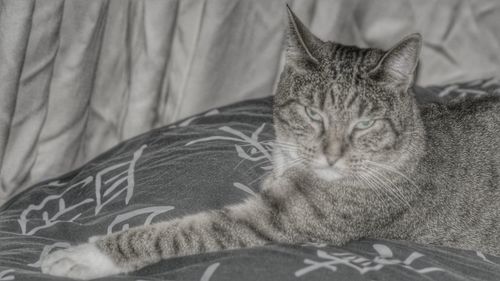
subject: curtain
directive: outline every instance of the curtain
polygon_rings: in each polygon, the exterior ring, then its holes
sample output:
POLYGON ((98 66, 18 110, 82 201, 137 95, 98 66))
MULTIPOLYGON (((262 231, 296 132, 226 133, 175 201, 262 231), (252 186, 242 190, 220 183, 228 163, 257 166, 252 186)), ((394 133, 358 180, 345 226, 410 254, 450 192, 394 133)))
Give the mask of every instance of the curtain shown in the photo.
MULTIPOLYGON (((47 1, 5 0, 0 2, 0 184, 0 203, 35 182, 53 177, 77 167, 123 140, 210 108, 245 99, 271 95, 282 65, 286 20, 285 2, 278 0, 117 0, 103 1, 53 0, 47 1)), ((388 48, 410 32, 423 33, 424 43, 417 83, 424 85, 472 79, 500 74, 500 2, 493 0, 471 1, 413 0, 386 0, 382 1, 356 0, 289 1, 293 10, 320 38, 353 45, 388 48)))

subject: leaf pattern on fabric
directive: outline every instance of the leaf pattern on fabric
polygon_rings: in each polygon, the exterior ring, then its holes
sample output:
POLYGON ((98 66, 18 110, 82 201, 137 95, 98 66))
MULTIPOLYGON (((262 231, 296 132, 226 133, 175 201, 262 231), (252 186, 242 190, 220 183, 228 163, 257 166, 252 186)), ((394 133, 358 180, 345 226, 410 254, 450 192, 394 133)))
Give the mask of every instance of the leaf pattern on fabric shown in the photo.
MULTIPOLYGON (((153 219, 158 215, 169 211, 175 208, 172 206, 156 206, 152 207, 149 207, 138 209, 124 213, 116 216, 114 220, 109 224, 107 230, 107 234, 113 233, 113 228, 121 223, 123 223, 132 218, 140 215, 149 214, 144 221, 143 225, 150 225, 153 219)), ((125 223, 120 230, 125 230, 129 228, 129 224, 125 223)))
POLYGON ((305 259, 304 262, 307 266, 295 272, 295 276, 299 277, 314 271, 321 269, 327 269, 335 273, 342 266, 351 268, 357 271, 362 275, 368 272, 381 270, 386 266, 399 266, 416 272, 422 274, 439 271, 445 271, 444 269, 436 267, 414 268, 411 264, 416 260, 425 256, 417 252, 412 252, 404 261, 393 257, 393 252, 388 246, 381 244, 373 244, 373 247, 378 255, 373 258, 371 258, 348 252, 332 253, 328 253, 322 250, 317 250, 317 256, 324 260, 318 261, 310 259, 305 259))
POLYGON ((21 233, 27 235, 33 235, 38 231, 52 226, 60 222, 65 221, 71 222, 77 219, 81 215, 81 211, 71 215, 72 217, 64 220, 60 218, 64 215, 71 212, 81 206, 93 202, 94 200, 90 198, 85 199, 71 206, 66 206, 65 200, 62 197, 71 190, 77 187, 83 188, 91 183, 94 177, 90 176, 70 186, 59 195, 50 195, 44 198, 40 204, 31 204, 22 212, 18 221, 21 229, 21 233), (52 214, 48 213, 51 212, 46 208, 48 204, 57 204, 57 211, 52 214))
POLYGON ((202 117, 210 116, 215 115, 220 113, 218 109, 213 109, 215 110, 211 110, 201 115, 197 115, 187 119, 181 122, 176 126, 178 127, 185 127, 191 124, 193 121, 202 117))
POLYGON ((237 182, 233 183, 233 185, 234 186, 239 189, 249 194, 249 195, 256 196, 256 193, 251 189, 247 186, 237 182))
POLYGON ((239 145, 235 145, 239 157, 240 157, 253 162, 260 161, 265 159, 271 161, 272 161, 272 157, 269 149, 266 149, 264 145, 259 142, 259 135, 263 130, 266 123, 263 123, 260 127, 255 130, 250 137, 246 135, 240 131, 227 126, 223 126, 218 129, 236 137, 218 136, 212 136, 191 141, 185 144, 188 146, 198 143, 202 142, 218 140, 228 140, 252 146, 255 150, 251 150, 250 154, 244 151, 239 145), (258 153, 262 155, 257 156, 258 153))
MULTIPOLYGON (((187 146, 202 142, 214 141, 218 140, 233 141, 240 143, 234 145, 237 155, 241 159, 233 169, 237 169, 241 163, 247 160, 253 162, 257 163, 256 167, 266 171, 271 171, 273 159, 272 160, 273 141, 265 140, 259 140, 262 133, 267 123, 263 123, 249 136, 245 135, 243 132, 227 126, 220 127, 219 130, 220 130, 236 137, 219 136, 211 136, 188 142, 186 145, 187 146)), ((255 192, 248 186, 260 180, 265 174, 264 175, 255 179, 247 185, 239 182, 234 182, 233 186, 251 195, 255 195, 255 192)))
POLYGON ((481 258, 484 261, 492 264, 496 264, 496 263, 487 258, 482 252, 478 251, 476 251, 477 256, 481 258))
POLYGON ((141 156, 144 150, 147 146, 143 144, 133 155, 133 157, 130 161, 113 165, 104 169, 97 173, 95 182, 96 194, 96 200, 95 215, 99 214, 102 208, 124 192, 126 193, 125 204, 128 204, 133 194, 135 184, 134 179, 135 164, 141 156), (105 180, 103 179, 105 175, 116 170, 124 170, 119 173, 105 180), (125 186, 123 187, 124 182, 125 186))
POLYGON ((16 271, 13 269, 10 269, 6 270, 0 271, 0 281, 9 280, 15 280, 15 276, 12 274, 16 271))
POLYGON ((465 98, 479 98, 487 95, 494 94, 500 94, 500 79, 493 77, 487 79, 477 80, 469 81, 471 82, 452 84, 444 87, 444 88, 437 92, 437 96, 441 98, 449 98, 449 100, 459 100, 465 98))
MULTIPOLYGON (((82 180, 71 185, 58 195, 52 195, 46 196, 39 204, 30 204, 26 209, 21 212, 18 222, 22 234, 29 235, 35 235, 39 230, 48 228, 60 222, 73 222, 81 216, 83 210, 82 206, 90 204, 95 202, 95 216, 99 213, 103 207, 124 192, 126 192, 125 204, 127 205, 133 194, 135 165, 137 161, 141 156, 147 145, 142 145, 133 155, 132 160, 110 166, 100 171, 95 176, 89 176, 82 180), (68 205, 63 197, 67 194, 71 195, 70 191, 77 189, 83 189, 95 181, 96 198, 86 198, 76 203, 68 205), (103 181, 103 177, 108 173, 120 169, 124 170, 103 181), (54 208, 48 208, 52 205, 57 206, 53 212, 54 208)), ((64 187, 63 183, 56 181, 52 181, 45 186, 64 187)))
POLYGON ((210 280, 212 276, 216 270, 220 265, 220 263, 215 263, 207 267, 207 268, 203 274, 200 280, 201 281, 210 281, 210 280))

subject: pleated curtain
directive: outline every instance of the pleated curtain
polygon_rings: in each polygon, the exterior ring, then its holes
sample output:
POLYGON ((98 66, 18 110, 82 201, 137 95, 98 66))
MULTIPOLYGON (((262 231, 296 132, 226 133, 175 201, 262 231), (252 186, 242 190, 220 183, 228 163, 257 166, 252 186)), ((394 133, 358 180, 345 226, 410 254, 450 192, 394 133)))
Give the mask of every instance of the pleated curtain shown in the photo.
MULTIPOLYGON (((237 101, 271 95, 282 65, 286 22, 285 1, 277 0, 97 0, 91 1, 65 0, 3 0, 0 4, 0 202, 36 182, 59 175, 77 167, 123 140, 207 109, 237 101)), ((423 85, 491 76, 500 73, 500 1, 451 1, 425 0, 403 1, 320 0, 300 1, 288 1, 296 13, 320 38, 350 44, 388 48, 406 34, 418 31, 424 35, 422 61, 417 82, 423 85)))

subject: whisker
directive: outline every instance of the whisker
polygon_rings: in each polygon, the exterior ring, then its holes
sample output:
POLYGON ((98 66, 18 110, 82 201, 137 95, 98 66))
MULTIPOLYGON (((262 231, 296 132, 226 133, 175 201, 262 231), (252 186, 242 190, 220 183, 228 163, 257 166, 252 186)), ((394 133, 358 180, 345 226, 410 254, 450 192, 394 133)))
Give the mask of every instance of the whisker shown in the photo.
POLYGON ((273 150, 278 148, 279 149, 287 149, 298 150, 299 148, 299 146, 284 145, 278 144, 280 145, 275 145, 273 146, 273 150))
POLYGON ((238 162, 236 166, 235 164, 235 168, 234 166, 233 170, 236 170, 239 166, 241 164, 246 160, 248 160, 244 158, 238 162))
POLYGON ((249 167, 245 172, 247 172, 251 170, 252 169, 253 169, 258 166, 262 166, 268 164, 274 164, 272 160, 266 159, 263 161, 257 161, 259 162, 249 167))
POLYGON ((287 170, 294 166, 304 163, 304 159, 300 158, 296 158, 298 159, 293 159, 293 160, 288 162, 284 162, 279 165, 275 165, 275 169, 286 171, 287 170))
POLYGON ((418 185, 412 180, 407 176, 395 168, 391 166, 386 165, 372 161, 368 160, 365 160, 366 162, 384 169, 390 172, 396 173, 405 179, 409 182, 416 188, 418 189, 418 185))
POLYGON ((299 149, 299 147, 290 147, 276 146, 275 149, 277 148, 285 151, 298 151, 299 149))
POLYGON ((363 183, 361 184, 366 184, 370 190, 371 189, 374 193, 375 195, 382 204, 383 202, 384 204, 385 200, 384 196, 380 194, 380 190, 377 187, 370 183, 366 177, 360 174, 353 176, 358 179, 363 183))
MULTIPOLYGON (((263 174, 257 178, 253 180, 249 183, 251 185, 257 181, 259 181, 259 180, 273 172, 273 170, 269 171, 268 171, 263 174)), ((293 163, 293 161, 291 162, 293 164, 291 165, 288 167, 287 166, 285 170, 291 168, 289 167, 293 166, 294 161, 293 163)), ((285 166, 287 165, 282 165, 285 166)))
MULTIPOLYGON (((376 177, 378 178, 382 181, 384 181, 384 180, 390 184, 393 188, 394 189, 391 189, 394 194, 399 200, 405 204, 410 207, 410 205, 408 201, 406 200, 404 195, 398 186, 391 181, 390 179, 380 172, 374 169, 370 169, 367 167, 364 168, 368 170, 369 170, 373 173, 379 176, 376 177)), ((388 185, 387 187, 390 189, 390 188, 388 185)))
MULTIPOLYGON (((380 185, 379 181, 375 180, 368 172, 367 174, 367 178, 366 178, 372 185, 373 186, 377 188, 377 190, 379 190, 383 197, 384 198, 386 198, 394 204, 398 204, 397 203, 393 197, 394 197, 393 194, 392 194, 386 190, 386 188, 382 185, 380 185)), ((383 200, 384 202, 388 200, 383 200)))
POLYGON ((257 178, 251 181, 249 184, 250 185, 254 184, 257 180, 258 181, 264 177, 269 175, 272 171, 267 171, 257 178))
MULTIPOLYGON (((291 161, 286 163, 282 163, 281 165, 277 165, 275 164, 273 168, 274 168, 273 170, 265 172, 260 176, 250 182, 249 185, 251 185, 273 172, 274 169, 284 168, 284 170, 286 170, 292 167, 301 163, 302 161, 302 159, 298 158, 300 159, 295 159, 291 161)), ((256 165, 252 166, 255 167, 256 165)))
POLYGON ((291 146, 297 147, 298 145, 298 144, 290 142, 279 141, 275 141, 269 144, 276 145, 291 146))
POLYGON ((401 201, 401 198, 398 197, 391 188, 388 188, 383 180, 382 180, 365 167, 364 170, 370 177, 373 181, 378 182, 382 190, 384 190, 387 195, 389 195, 388 197, 395 205, 399 205, 398 204, 395 200, 397 199, 397 200, 401 201))
POLYGON ((370 169, 369 167, 365 167, 365 169, 367 169, 378 175, 381 179, 385 180, 393 186, 395 191, 397 191, 401 197, 404 197, 404 194, 400 191, 400 187, 395 184, 391 179, 380 171, 379 171, 376 169, 370 169))

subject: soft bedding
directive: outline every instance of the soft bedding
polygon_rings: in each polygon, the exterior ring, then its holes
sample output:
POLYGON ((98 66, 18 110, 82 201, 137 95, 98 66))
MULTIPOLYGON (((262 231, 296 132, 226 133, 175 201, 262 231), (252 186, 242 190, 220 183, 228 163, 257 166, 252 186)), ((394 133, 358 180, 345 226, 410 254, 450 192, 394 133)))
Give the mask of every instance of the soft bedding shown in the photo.
MULTIPOLYGON (((270 170, 273 134, 272 123, 272 97, 242 102, 211 110, 176 123, 141 135, 120 144, 76 170, 57 178, 37 184, 13 198, 0 208, 0 280, 55 280, 53 276, 40 274, 40 259, 51 251, 84 241, 94 235, 102 235, 139 225, 152 223, 238 202, 259 191, 260 182, 270 170)), ((362 240, 339 247, 323 244, 287 245, 273 244, 258 248, 227 251, 168 259, 125 276, 110 277, 105 280, 324 280, 500 280, 500 258, 483 253, 400 241, 374 240, 362 240)), ((416 89, 418 99, 421 103, 475 97, 490 94, 500 94, 500 80, 492 78, 465 83, 416 89)))

